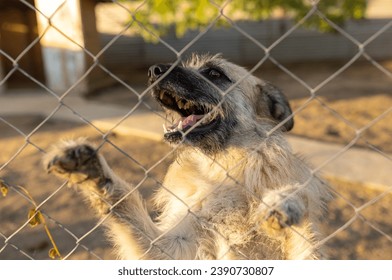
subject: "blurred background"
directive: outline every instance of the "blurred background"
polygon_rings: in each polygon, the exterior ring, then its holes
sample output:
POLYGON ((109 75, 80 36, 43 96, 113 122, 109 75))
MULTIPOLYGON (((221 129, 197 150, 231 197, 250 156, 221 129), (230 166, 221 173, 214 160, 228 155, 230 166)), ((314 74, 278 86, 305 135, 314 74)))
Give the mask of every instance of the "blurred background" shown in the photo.
POLYGON ((0 189, 0 259, 50 258, 89 259, 111 259, 115 257, 103 234, 102 226, 82 200, 62 182, 44 173, 39 160, 50 145, 60 139, 85 135, 102 146, 102 151, 116 172, 136 185, 143 181, 139 188, 147 200, 161 180, 172 157, 172 148, 162 143, 161 126, 166 117, 148 94, 146 69, 153 64, 184 60, 193 52, 214 54, 221 53, 223 57, 247 68, 255 75, 276 85, 286 94, 294 111, 295 126, 288 136, 295 152, 303 154, 330 184, 335 198, 330 204, 323 230, 323 241, 332 259, 392 259, 392 223, 390 218, 392 201, 392 125, 392 0, 251 0, 216 1, 198 0, 177 1, 13 0, 0 0, 0 189), (37 224, 32 223, 31 208, 43 215, 37 224))

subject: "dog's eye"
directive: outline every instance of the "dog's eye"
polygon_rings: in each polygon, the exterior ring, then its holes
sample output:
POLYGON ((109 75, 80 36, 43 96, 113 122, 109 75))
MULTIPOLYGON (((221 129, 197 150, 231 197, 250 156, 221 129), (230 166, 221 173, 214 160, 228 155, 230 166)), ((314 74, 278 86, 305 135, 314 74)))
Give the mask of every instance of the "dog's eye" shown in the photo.
POLYGON ((210 77, 215 78, 219 78, 221 75, 221 73, 214 69, 211 69, 208 74, 210 77))

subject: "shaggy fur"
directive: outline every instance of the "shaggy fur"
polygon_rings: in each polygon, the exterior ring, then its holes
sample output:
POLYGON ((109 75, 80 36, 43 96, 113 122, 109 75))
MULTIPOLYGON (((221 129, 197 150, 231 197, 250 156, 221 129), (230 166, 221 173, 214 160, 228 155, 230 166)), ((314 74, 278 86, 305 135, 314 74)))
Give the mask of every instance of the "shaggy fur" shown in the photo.
POLYGON ((290 107, 285 97, 277 88, 251 75, 244 69, 217 56, 194 56, 181 66, 155 65, 149 69, 149 81, 152 86, 152 94, 167 111, 177 116, 178 120, 169 127, 165 127, 164 139, 173 145, 179 145, 178 157, 169 168, 161 188, 156 192, 155 201, 159 214, 157 220, 152 220, 138 191, 114 174, 104 159, 89 142, 83 139, 61 142, 53 146, 43 162, 48 170, 76 185, 88 199, 100 218, 109 215, 104 223, 117 250, 119 258, 126 259, 315 259, 324 257, 320 249, 315 246, 319 237, 317 227, 323 206, 323 198, 328 197, 328 193, 319 179, 313 175, 305 163, 292 152, 283 134, 293 127, 290 107))

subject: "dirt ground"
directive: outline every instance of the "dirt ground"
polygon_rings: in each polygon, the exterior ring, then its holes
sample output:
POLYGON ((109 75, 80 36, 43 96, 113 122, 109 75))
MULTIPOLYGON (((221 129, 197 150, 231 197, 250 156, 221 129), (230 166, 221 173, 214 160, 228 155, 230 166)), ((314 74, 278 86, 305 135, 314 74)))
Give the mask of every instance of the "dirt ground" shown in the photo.
MULTIPOLYGON (((98 221, 75 190, 62 185, 62 181, 44 172, 40 161, 43 154, 39 149, 46 150, 55 139, 86 136, 98 144, 102 143, 102 135, 92 128, 71 123, 61 123, 49 121, 35 134, 29 140, 30 144, 24 147, 24 139, 4 125, 0 124, 0 130, 4 133, 0 139, 0 146, 8 148, 0 154, 0 163, 5 163, 17 153, 16 157, 0 173, 0 178, 4 179, 10 187, 6 197, 0 196, 0 259, 26 259, 26 254, 36 259, 49 259, 48 252, 52 247, 43 225, 32 227, 26 223, 29 210, 35 207, 25 197, 22 190, 16 186, 22 186, 34 200, 37 205, 43 203, 41 209, 51 234, 62 256, 71 259, 114 259, 111 246, 105 238, 101 226, 96 226, 98 221), (7 246, 3 246, 3 241, 7 237, 7 246)), ((335 198, 330 204, 322 229, 323 235, 331 237, 325 243, 331 259, 392 259, 392 223, 390 216, 392 201, 391 193, 381 197, 382 192, 370 189, 363 185, 353 184, 330 178, 335 198), (346 225, 353 217, 357 217, 353 223, 346 225), (366 203, 370 203, 363 209, 358 209, 366 203)), ((114 170, 128 181, 137 184, 145 177, 145 170, 148 170, 172 150, 165 144, 135 137, 111 135, 102 148, 102 152, 114 170)), ((148 200, 157 183, 161 180, 172 157, 170 155, 151 170, 146 180, 139 188, 148 200)), ((12 120, 22 131, 27 132, 43 119, 31 118, 27 122, 17 118, 12 120)))
MULTIPOLYGON (((0 176, 10 187, 6 197, 0 196, 0 248, 3 246, 3 238, 15 234, 9 241, 9 245, 0 250, 0 259, 25 259, 24 252, 36 259, 48 259, 48 251, 52 246, 43 226, 32 227, 26 223, 28 212, 35 206, 24 198, 23 192, 16 186, 21 186, 25 189, 38 205, 47 199, 51 194, 55 193, 41 208, 50 230, 63 258, 71 253, 68 259, 97 259, 95 258, 111 259, 115 258, 111 251, 111 247, 103 236, 103 232, 100 226, 83 238, 86 233, 93 229, 98 222, 93 213, 76 192, 68 187, 61 187, 62 182, 45 173, 41 163, 42 152, 38 149, 47 149, 53 141, 54 134, 57 139, 80 137, 87 137, 97 144, 101 144, 102 136, 90 127, 80 127, 73 123, 65 123, 47 122, 41 130, 30 139, 31 144, 24 147, 13 161, 4 169, 0 172, 0 176)), ((108 142, 103 145, 102 151, 113 169, 128 181, 136 185, 144 178, 145 170, 150 168, 167 154, 170 150, 166 144, 147 141, 145 139, 111 135, 108 142)), ((0 124, 0 130, 9 136, 0 138, 0 147, 7 147, 6 152, 1 153, 0 160, 2 164, 12 157, 24 144, 23 137, 15 137, 13 131, 0 124)), ((151 170, 148 174, 149 178, 142 184, 141 189, 144 196, 149 197, 156 184, 156 179, 160 182, 168 164, 166 160, 151 170)), ((37 125, 42 119, 32 117, 28 123, 17 119, 11 120, 15 123, 20 122, 18 127, 28 131, 32 125, 37 125)))
MULTIPOLYGON (((363 61, 355 63, 315 93, 317 97, 309 102, 309 93, 305 96, 294 92, 303 93, 298 83, 291 80, 284 82, 279 79, 288 79, 286 75, 280 75, 277 84, 284 84, 284 91, 291 100, 292 106, 295 112, 295 125, 293 133, 299 136, 317 139, 321 141, 347 144, 353 140, 358 134, 359 138, 355 145, 365 148, 378 149, 388 153, 392 152, 391 138, 392 132, 392 79, 392 62, 382 62, 381 64, 390 74, 386 75, 367 61, 363 61)), ((313 65, 317 71, 310 72, 308 67, 294 67, 293 72, 306 82, 312 87, 316 87, 342 66, 343 62, 324 65, 313 65)))
MULTIPOLYGON (((62 257, 70 259, 111 259, 115 258, 98 222, 91 211, 83 202, 75 191, 65 186, 58 180, 42 171, 40 159, 50 144, 62 138, 87 137, 98 143, 102 143, 102 135, 93 128, 74 123, 49 120, 26 143, 24 138, 13 129, 0 121, 0 179, 5 180, 10 187, 6 197, 0 196, 0 259, 26 259, 26 254, 36 259, 49 259, 48 252, 52 246, 43 225, 32 227, 26 223, 29 210, 35 206, 26 198, 26 194, 18 186, 22 186, 41 208, 45 220, 62 257), (3 242, 7 239, 7 245, 3 242)), ((265 65, 255 73, 277 85, 286 93, 295 112, 295 127, 292 134, 330 142, 347 144, 359 134, 359 139, 355 144, 365 149, 379 150, 388 153, 392 153, 391 137, 392 133, 392 79, 368 62, 361 61, 356 63, 316 92, 317 98, 310 99, 310 91, 274 65, 265 65)), ((322 230, 331 259, 392 259, 392 223, 391 217, 392 192, 384 193, 364 185, 345 182, 335 178, 327 178, 336 197, 329 204, 329 209, 323 224, 322 230)), ((171 149, 164 143, 153 142, 145 139, 112 134, 103 145, 102 151, 115 171, 128 181, 137 184, 145 177, 145 171, 154 166, 140 189, 147 199, 163 176, 172 156, 160 161, 171 149)), ((326 64, 286 65, 286 67, 311 87, 316 87, 342 66, 344 62, 326 64)), ((89 98, 99 102, 112 103, 131 108, 138 102, 134 95, 120 86, 115 86, 89 98)), ((4 117, 23 132, 28 133, 44 119, 34 116, 21 116, 17 117, 13 116, 4 117)), ((145 102, 155 109, 159 109, 146 94, 145 102)), ((392 71, 392 62, 380 62, 388 71, 392 71)), ((149 110, 142 106, 139 110, 149 110)))

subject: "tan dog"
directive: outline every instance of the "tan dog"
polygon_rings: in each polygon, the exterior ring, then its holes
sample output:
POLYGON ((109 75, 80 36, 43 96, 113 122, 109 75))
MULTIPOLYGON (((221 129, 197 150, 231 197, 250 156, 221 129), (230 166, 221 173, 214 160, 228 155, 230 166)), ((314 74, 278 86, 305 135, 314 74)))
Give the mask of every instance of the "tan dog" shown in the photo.
POLYGON ((273 86, 251 75, 244 69, 217 56, 194 56, 182 66, 170 65, 153 65, 149 71, 149 80, 153 88, 153 96, 169 111, 178 116, 178 120, 171 127, 164 126, 166 142, 179 146, 178 159, 170 166, 164 181, 155 198, 159 213, 158 220, 152 220, 138 191, 114 174, 103 158, 90 143, 82 139, 58 143, 45 157, 45 165, 48 170, 78 186, 88 198, 99 216, 109 215, 105 222, 110 238, 114 243, 120 258, 127 259, 312 259, 323 257, 316 246, 318 234, 317 225, 324 204, 322 198, 329 196, 323 185, 311 172, 304 162, 293 154, 282 133, 293 128, 292 113, 286 98, 273 86))

